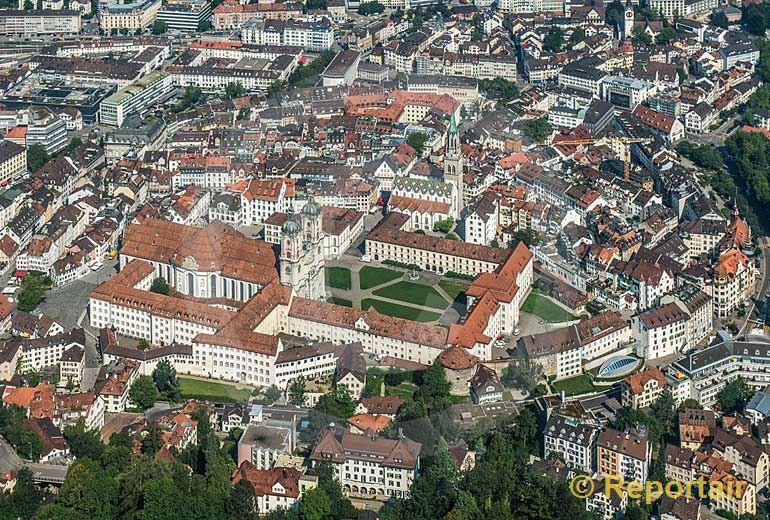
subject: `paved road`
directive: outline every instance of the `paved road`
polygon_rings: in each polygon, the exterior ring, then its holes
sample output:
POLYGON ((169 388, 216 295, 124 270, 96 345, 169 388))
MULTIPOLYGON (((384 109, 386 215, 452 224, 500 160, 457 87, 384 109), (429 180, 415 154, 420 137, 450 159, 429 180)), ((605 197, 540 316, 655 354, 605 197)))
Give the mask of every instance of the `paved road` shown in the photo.
POLYGON ((4 439, 0 438, 0 471, 6 472, 12 469, 17 470, 24 466, 31 470, 35 479, 43 481, 59 483, 63 482, 68 470, 68 466, 36 463, 24 460, 19 457, 14 450, 4 439))

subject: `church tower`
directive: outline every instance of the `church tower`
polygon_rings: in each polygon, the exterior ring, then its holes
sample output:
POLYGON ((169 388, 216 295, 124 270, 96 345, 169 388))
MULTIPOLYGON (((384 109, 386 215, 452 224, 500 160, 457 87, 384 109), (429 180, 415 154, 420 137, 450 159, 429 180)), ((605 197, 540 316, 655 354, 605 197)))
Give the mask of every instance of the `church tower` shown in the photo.
POLYGON ((290 286, 294 289, 296 295, 307 299, 322 300, 325 296, 325 268, 323 244, 322 215, 322 209, 310 193, 307 202, 297 217, 290 209, 287 219, 281 228, 280 277, 282 284, 290 286))
POLYGON ((455 219, 459 219, 462 213, 464 206, 464 163, 460 145, 460 140, 454 114, 450 116, 450 123, 445 146, 443 166, 444 172, 444 180, 455 185, 456 189, 455 219))
POLYGON ((629 39, 633 35, 634 17, 634 10, 632 5, 631 0, 627 0, 625 7, 624 14, 623 32, 622 37, 624 39, 629 39))

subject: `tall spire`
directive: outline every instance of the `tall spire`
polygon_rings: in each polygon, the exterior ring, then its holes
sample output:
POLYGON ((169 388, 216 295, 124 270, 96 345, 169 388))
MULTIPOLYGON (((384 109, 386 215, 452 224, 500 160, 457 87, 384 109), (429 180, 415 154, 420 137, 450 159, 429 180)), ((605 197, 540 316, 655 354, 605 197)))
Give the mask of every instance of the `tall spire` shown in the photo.
POLYGON ((460 141, 456 122, 455 117, 453 112, 450 117, 449 129, 448 129, 446 145, 445 152, 445 156, 452 156, 459 155, 460 151, 460 141))

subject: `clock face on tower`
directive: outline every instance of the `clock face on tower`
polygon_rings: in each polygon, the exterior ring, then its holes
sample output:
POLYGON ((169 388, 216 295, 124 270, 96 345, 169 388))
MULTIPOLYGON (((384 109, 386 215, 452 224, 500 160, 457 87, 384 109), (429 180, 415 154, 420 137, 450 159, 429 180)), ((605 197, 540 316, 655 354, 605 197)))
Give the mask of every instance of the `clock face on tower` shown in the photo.
POLYGON ((633 12, 629 11, 627 12, 626 13, 626 18, 630 18, 629 19, 633 17, 633 12))

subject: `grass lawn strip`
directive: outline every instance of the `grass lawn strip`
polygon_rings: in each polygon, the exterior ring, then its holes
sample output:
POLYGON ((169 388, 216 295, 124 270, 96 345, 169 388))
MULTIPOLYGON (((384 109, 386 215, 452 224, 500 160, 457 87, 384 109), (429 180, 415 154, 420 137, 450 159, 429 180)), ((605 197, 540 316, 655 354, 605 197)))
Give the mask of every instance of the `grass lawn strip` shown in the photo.
POLYGON ((595 389, 591 383, 589 377, 584 374, 572 378, 566 379, 552 383, 553 389, 558 392, 564 391, 567 396, 583 394, 593 392, 595 389))
POLYGON ((400 281, 391 285, 373 291, 374 295, 405 302, 434 308, 442 310, 446 308, 448 303, 433 287, 426 285, 404 281, 400 281))
POLYGON ((426 322, 435 321, 440 318, 440 314, 435 313, 415 308, 392 303, 375 299, 369 298, 361 301, 361 306, 364 311, 373 306, 379 312, 386 315, 421 322, 426 322))
POLYGON ((360 269, 359 273, 360 289, 368 289, 400 278, 403 276, 403 272, 397 271, 391 269, 378 267, 365 266, 360 269))
POLYGON ((344 267, 326 267, 326 285, 337 289, 350 290, 352 286, 351 277, 351 270, 344 267))
POLYGON ((334 304, 353 308, 353 304, 351 300, 343 299, 345 298, 331 297, 327 297, 326 300, 327 301, 334 304))
POLYGON ((570 321, 576 319, 575 316, 560 307, 546 298, 540 295, 536 289, 533 289, 521 307, 521 311, 536 315, 548 322, 555 323, 570 321))
POLYGON ((180 376, 179 379, 181 396, 184 398, 197 398, 205 400, 233 402, 240 402, 247 401, 251 395, 251 391, 247 389, 238 389, 231 385, 216 382, 185 378, 180 376))
POLYGON ((453 282, 445 280, 442 280, 437 284, 455 301, 458 297, 466 292, 468 288, 468 286, 464 284, 453 282))

